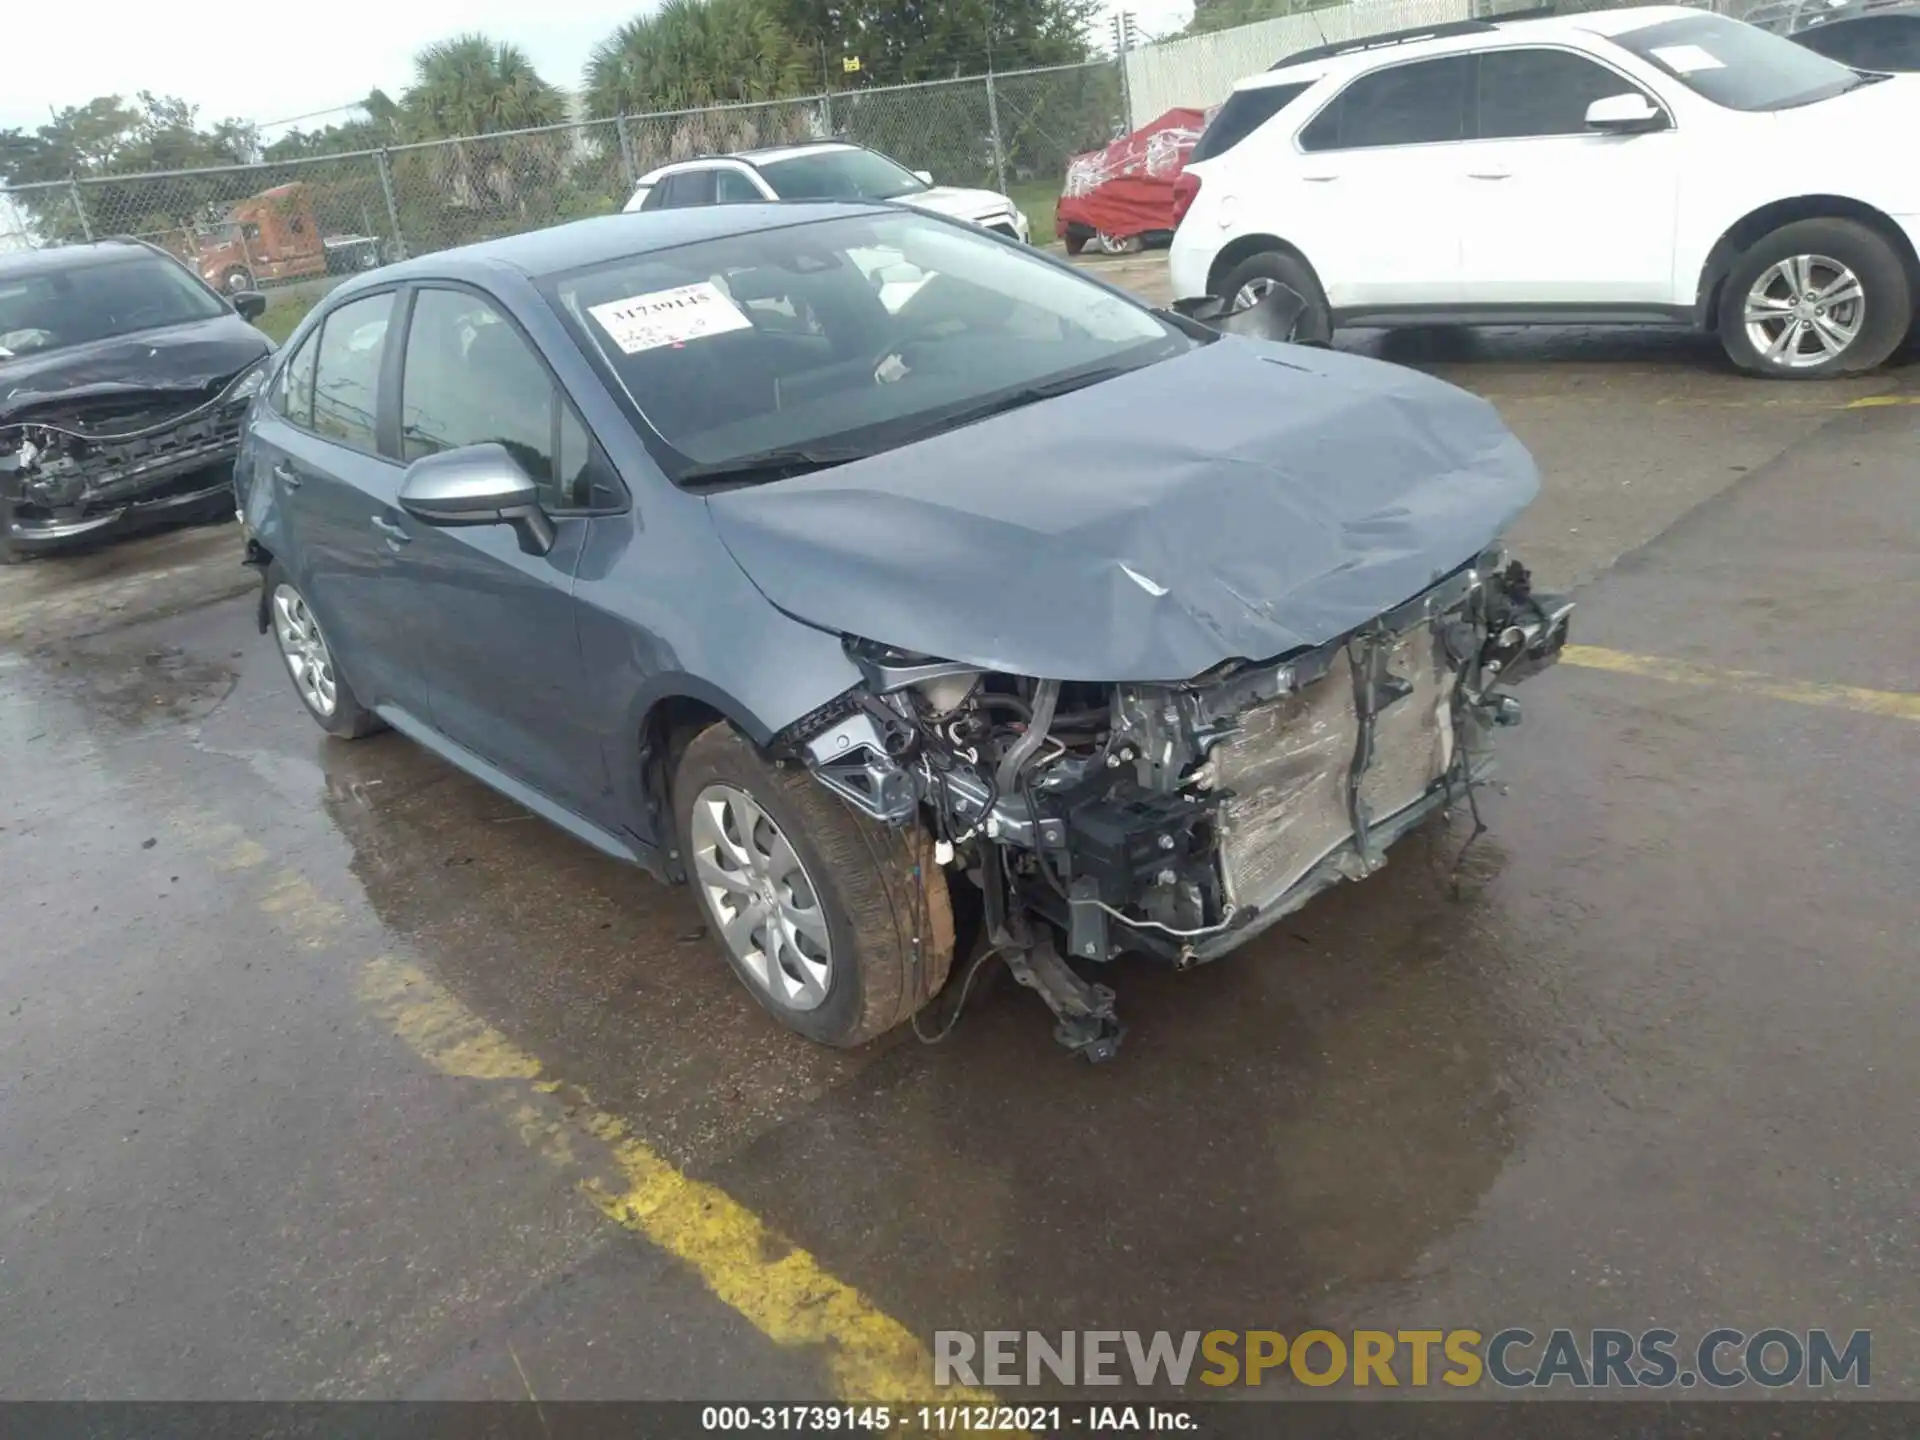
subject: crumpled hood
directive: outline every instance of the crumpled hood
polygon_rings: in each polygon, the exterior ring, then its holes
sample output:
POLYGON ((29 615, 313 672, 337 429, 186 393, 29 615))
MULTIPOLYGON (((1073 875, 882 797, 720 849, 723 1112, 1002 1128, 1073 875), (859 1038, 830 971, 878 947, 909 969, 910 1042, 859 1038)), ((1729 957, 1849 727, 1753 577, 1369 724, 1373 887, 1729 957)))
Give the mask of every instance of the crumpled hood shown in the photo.
POLYGON ((936 186, 932 188, 898 197, 900 203, 946 216, 969 220, 1010 212, 1014 208, 1007 197, 988 190, 936 186))
POLYGON ((777 607, 808 623, 920 653, 1027 676, 1109 682, 1186 680, 1230 659, 1267 659, 1347 633, 1469 561, 1502 533, 1538 490, 1535 463, 1486 401, 1415 371, 1344 354, 1228 337, 1157 365, 934 438, 817 474, 713 495, 707 503, 722 540, 750 578, 777 607))
POLYGON ((40 353, 30 352, 0 361, 0 421, 18 419, 42 407, 77 401, 181 393, 184 397, 226 382, 273 350, 267 336, 235 314, 207 320, 40 353))

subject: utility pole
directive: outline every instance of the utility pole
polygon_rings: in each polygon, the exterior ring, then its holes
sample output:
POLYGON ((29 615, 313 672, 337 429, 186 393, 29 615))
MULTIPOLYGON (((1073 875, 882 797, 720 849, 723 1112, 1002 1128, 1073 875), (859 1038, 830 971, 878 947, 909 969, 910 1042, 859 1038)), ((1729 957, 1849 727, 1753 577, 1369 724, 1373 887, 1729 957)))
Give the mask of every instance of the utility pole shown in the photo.
POLYGON ((1110 27, 1114 42, 1116 62, 1119 68, 1122 91, 1124 133, 1131 132, 1134 126, 1126 53, 1138 44, 1138 33, 1135 16, 1131 11, 1121 9, 1114 12, 1110 19, 1110 27))

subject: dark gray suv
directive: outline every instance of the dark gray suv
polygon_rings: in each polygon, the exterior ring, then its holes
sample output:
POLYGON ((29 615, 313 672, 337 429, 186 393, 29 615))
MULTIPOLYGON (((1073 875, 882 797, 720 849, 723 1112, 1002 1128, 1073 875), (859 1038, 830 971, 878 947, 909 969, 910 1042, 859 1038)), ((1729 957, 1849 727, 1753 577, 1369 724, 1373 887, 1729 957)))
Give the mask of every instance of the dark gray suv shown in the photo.
POLYGON ((1558 653, 1570 606, 1536 593, 1496 540, 1537 488, 1533 463, 1485 403, 1434 379, 1365 359, 1219 334, 976 228, 884 204, 728 207, 609 217, 406 262, 340 286, 287 343, 247 424, 238 472, 250 560, 264 570, 261 610, 302 701, 324 729, 350 739, 388 724, 594 846, 696 890, 715 935, 748 988, 783 1022, 819 1042, 853 1045, 915 1016, 946 983, 960 934, 978 932, 972 968, 997 955, 1054 1010, 1062 1043, 1097 1060, 1118 1044, 1111 992, 1080 972, 1134 950, 1184 965, 1224 954, 1337 879, 1367 874, 1398 835, 1469 790, 1486 769, 1489 731, 1519 714, 1494 683, 1518 679, 1558 653))

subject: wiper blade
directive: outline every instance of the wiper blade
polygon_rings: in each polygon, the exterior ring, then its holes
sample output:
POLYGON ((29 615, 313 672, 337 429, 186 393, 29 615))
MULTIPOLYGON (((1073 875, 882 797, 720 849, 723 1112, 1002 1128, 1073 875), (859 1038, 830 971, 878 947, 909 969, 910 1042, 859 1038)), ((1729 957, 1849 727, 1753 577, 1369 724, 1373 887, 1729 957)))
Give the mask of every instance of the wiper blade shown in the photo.
POLYGON ((698 463, 679 472, 678 479, 681 484, 733 480, 749 481, 782 478, 818 471, 867 457, 876 452, 854 448, 808 447, 782 447, 719 461, 698 463))
POLYGON ((945 415, 926 433, 937 433, 974 423, 1042 401, 1070 393, 1130 372, 1134 366, 1108 366, 1022 387, 975 406, 945 415))

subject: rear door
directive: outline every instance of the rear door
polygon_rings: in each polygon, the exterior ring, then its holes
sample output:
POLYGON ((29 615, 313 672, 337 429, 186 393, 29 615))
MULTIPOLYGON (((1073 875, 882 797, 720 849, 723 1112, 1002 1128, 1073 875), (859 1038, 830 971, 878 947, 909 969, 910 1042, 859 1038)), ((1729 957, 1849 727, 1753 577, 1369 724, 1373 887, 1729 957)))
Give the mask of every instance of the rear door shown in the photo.
POLYGON ((1333 309, 1443 303, 1452 296, 1461 265, 1456 216, 1464 183, 1455 157, 1467 133, 1471 65, 1469 57, 1450 55, 1387 66, 1354 79, 1304 126, 1296 139, 1303 156, 1292 163, 1296 183, 1288 187, 1286 229, 1316 266, 1333 309))
POLYGON ((1483 52, 1477 56, 1475 140, 1460 148, 1467 194, 1458 219, 1464 255, 1458 297, 1465 303, 1584 306, 1665 305, 1692 300, 1676 294, 1674 241, 1679 191, 1679 133, 1672 128, 1637 134, 1605 134, 1587 130, 1584 115, 1594 100, 1635 93, 1661 105, 1644 87, 1591 56, 1561 48, 1537 46, 1483 52))
POLYGON ((391 595, 398 549, 386 517, 397 495, 401 469, 393 456, 381 453, 377 410, 384 369, 391 363, 396 292, 386 291, 352 300, 331 312, 284 370, 268 408, 285 407, 257 431, 261 447, 254 482, 272 484, 284 508, 289 543, 280 558, 317 617, 341 671, 366 706, 393 705, 423 715, 425 702, 413 632, 391 595))
POLYGON ((481 443, 500 443, 535 482, 556 530, 557 542, 547 555, 527 555, 510 525, 439 528, 396 513, 408 536, 403 561, 405 603, 421 638, 421 659, 433 726, 450 739, 579 815, 613 824, 599 730, 589 717, 572 588, 591 514, 625 508, 619 485, 534 346, 496 303, 474 289, 423 285, 413 295, 400 382, 400 441, 405 461, 481 443))

